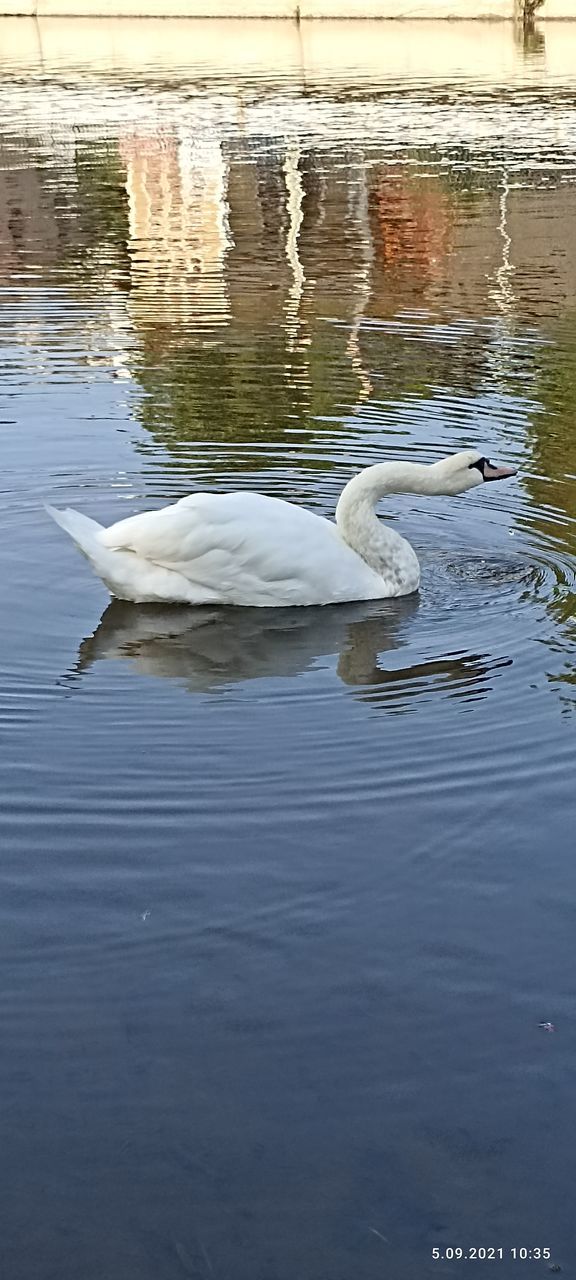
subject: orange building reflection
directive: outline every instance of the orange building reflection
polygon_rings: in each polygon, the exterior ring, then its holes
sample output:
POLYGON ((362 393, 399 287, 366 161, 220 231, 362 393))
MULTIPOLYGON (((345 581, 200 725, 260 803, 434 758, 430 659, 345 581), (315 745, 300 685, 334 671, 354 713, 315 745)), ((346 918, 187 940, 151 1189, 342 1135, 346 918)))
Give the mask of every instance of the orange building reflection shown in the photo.
POLYGON ((444 275, 446 259, 452 246, 456 210, 453 195, 435 178, 414 179, 405 167, 401 170, 388 169, 378 172, 372 181, 369 198, 370 218, 376 266, 400 280, 403 278, 410 281, 412 289, 423 294, 428 286, 444 275))

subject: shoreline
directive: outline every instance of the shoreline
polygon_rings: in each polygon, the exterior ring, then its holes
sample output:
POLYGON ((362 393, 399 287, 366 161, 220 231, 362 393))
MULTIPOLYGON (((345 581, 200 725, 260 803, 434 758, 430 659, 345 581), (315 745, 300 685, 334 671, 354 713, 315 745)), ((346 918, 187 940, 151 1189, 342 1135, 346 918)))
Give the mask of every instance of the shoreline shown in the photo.
MULTIPOLYGON (((253 19, 270 21, 287 20, 296 24, 342 20, 354 22, 409 22, 427 20, 455 23, 470 21, 493 22, 520 22, 531 0, 421 0, 415 3, 411 0, 0 0, 0 19, 16 18, 39 20, 62 18, 70 19, 95 18, 106 22, 124 18, 166 21, 176 19, 206 20, 253 19)), ((536 22, 576 20, 576 0, 544 0, 535 13, 536 22)))

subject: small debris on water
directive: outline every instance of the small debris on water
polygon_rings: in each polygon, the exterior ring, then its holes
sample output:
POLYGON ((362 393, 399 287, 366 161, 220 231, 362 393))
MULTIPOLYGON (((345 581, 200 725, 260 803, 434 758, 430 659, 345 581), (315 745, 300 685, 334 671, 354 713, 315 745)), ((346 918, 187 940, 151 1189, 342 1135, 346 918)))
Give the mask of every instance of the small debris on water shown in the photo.
POLYGON ((141 917, 142 921, 146 921, 150 915, 150 910, 145 910, 142 914, 141 912, 141 917))
POLYGON ((555 1025, 551 1022, 539 1022, 539 1027, 552 1034, 556 1030, 555 1025))
POLYGON ((385 1243, 389 1245, 389 1241, 381 1232, 374 1228, 370 1228, 370 1231, 385 1243))

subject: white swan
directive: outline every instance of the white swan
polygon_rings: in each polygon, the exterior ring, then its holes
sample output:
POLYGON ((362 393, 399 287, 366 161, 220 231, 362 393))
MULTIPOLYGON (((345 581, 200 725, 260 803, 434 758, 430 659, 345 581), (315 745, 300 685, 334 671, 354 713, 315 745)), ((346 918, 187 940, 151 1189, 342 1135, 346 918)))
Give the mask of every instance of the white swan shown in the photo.
POLYGON ((405 539, 377 519, 375 505, 390 492, 456 496, 486 481, 514 475, 512 467, 495 467, 477 451, 464 451, 431 465, 391 461, 364 469, 345 486, 337 505, 335 523, 285 501, 256 493, 195 493, 163 509, 132 516, 105 528, 74 510, 46 510, 67 531, 114 596, 137 603, 229 604, 260 607, 327 604, 408 595, 419 587, 419 566, 415 552, 405 539))

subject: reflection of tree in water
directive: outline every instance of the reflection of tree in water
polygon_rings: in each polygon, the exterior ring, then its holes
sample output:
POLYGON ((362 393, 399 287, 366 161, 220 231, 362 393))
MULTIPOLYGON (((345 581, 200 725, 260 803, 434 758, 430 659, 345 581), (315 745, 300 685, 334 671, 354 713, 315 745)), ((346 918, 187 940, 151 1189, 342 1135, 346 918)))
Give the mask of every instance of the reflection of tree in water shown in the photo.
MULTIPOLYGON (((544 549, 554 576, 546 607, 556 623, 556 634, 550 642, 550 650, 563 659, 563 670, 549 674, 551 681, 576 687, 576 411, 576 313, 570 312, 547 336, 549 340, 538 348, 535 359, 534 397, 539 406, 531 417, 529 428, 533 463, 531 471, 523 480, 531 500, 528 510, 528 524, 537 534, 538 545, 544 549)), ((569 702, 574 705, 573 694, 569 702)))
POLYGON ((538 348, 535 358, 534 397, 540 405, 533 414, 529 425, 534 469, 524 480, 531 497, 530 520, 539 531, 545 544, 551 541, 573 556, 576 552, 576 314, 572 312, 548 336, 549 340, 538 348))
MULTIPOLYGON (((535 474, 527 477, 526 483, 539 508, 547 508, 552 502, 573 522, 576 518, 576 373, 576 311, 564 316, 561 323, 547 334, 547 341, 538 348, 535 358, 534 395, 540 406, 531 418, 530 430, 535 474)), ((574 530, 565 521, 563 526, 555 531, 560 538, 565 537, 567 549, 574 550, 574 530)))
POLYGON ((105 267, 116 267, 116 282, 119 288, 126 288, 128 217, 124 170, 115 141, 100 141, 95 144, 79 139, 75 148, 74 164, 77 186, 74 204, 74 236, 71 246, 75 252, 69 256, 80 259, 86 271, 94 272, 100 262, 105 267))
MULTIPOLYGON (((336 386, 341 404, 353 400, 357 381, 342 353, 343 342, 333 326, 325 326, 312 338, 309 351, 297 350, 287 356, 283 333, 274 327, 267 330, 239 329, 232 319, 225 345, 204 347, 182 340, 175 345, 170 339, 157 350, 156 335, 146 334, 135 371, 147 395, 138 410, 142 423, 158 441, 176 453, 190 442, 274 442, 293 429, 310 427, 311 420, 334 414, 336 386), (335 375, 332 392, 325 385, 325 370, 336 366, 338 354, 343 362, 335 375)), ((254 465, 267 465, 266 459, 253 458, 254 465)))

